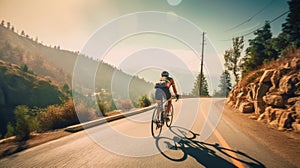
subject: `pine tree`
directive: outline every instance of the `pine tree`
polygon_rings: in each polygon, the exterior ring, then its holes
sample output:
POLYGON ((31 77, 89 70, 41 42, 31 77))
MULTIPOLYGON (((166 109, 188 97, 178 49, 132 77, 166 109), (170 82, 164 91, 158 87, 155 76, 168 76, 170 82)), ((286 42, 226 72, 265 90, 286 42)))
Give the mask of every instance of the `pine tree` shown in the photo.
POLYGON ((228 96, 228 94, 232 88, 231 80, 229 72, 226 69, 222 74, 220 78, 220 84, 217 86, 221 89, 220 90, 218 93, 219 96, 226 97, 228 96))
POLYGON ((262 30, 258 30, 253 34, 257 36, 253 39, 249 40, 249 46, 246 50, 246 55, 243 59, 243 63, 242 65, 243 73, 242 71, 243 76, 249 72, 249 71, 253 70, 267 62, 273 60, 277 59, 279 55, 277 51, 273 48, 272 41, 272 37, 271 28, 269 22, 266 22, 262 30))
POLYGON ((297 47, 300 47, 300 1, 298 0, 290 0, 288 3, 290 12, 287 17, 286 22, 282 25, 282 29, 284 36, 285 34, 286 39, 290 45, 297 47))
POLYGON ((191 93, 190 94, 190 95, 195 96, 199 96, 199 91, 200 81, 201 81, 201 89, 200 93, 201 92, 200 96, 209 96, 208 85, 207 81, 204 75, 201 75, 199 74, 197 77, 197 78, 194 84, 194 88, 193 88, 191 93), (200 76, 201 76, 201 80, 200 80, 200 76))

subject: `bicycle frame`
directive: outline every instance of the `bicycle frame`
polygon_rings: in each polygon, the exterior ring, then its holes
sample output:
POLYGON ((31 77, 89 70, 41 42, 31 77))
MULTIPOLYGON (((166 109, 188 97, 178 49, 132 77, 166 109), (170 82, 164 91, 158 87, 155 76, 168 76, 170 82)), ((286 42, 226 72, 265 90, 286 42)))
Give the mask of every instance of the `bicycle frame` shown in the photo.
POLYGON ((170 127, 172 123, 173 119, 173 107, 172 103, 171 106, 170 110, 167 115, 167 117, 165 117, 166 113, 165 112, 167 108, 168 102, 168 100, 163 100, 162 103, 158 104, 158 102, 154 110, 152 117, 151 128, 152 136, 156 138, 157 137, 160 135, 162 128, 165 122, 168 128, 169 127, 170 127), (155 131, 158 131, 158 133, 155 133, 155 131), (158 112, 159 110, 159 114, 158 112), (168 117, 168 121, 167 119, 168 117), (156 134, 158 135, 155 135, 156 134))

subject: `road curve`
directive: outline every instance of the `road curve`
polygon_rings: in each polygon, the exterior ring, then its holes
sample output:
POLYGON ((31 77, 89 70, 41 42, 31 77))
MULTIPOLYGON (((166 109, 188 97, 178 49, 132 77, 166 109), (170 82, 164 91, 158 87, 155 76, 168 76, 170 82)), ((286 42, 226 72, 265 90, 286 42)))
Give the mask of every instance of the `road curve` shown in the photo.
POLYGON ((150 131, 150 122, 152 111, 133 116, 115 121, 72 134, 68 136, 34 147, 7 157, 0 160, 0 167, 144 167, 251 167, 295 167, 266 146, 247 134, 247 130, 241 129, 237 123, 232 121, 223 111, 224 99, 204 99, 192 98, 190 99, 184 99, 174 103, 175 116, 173 124, 170 128, 164 127, 163 132, 159 138, 152 138, 150 131))

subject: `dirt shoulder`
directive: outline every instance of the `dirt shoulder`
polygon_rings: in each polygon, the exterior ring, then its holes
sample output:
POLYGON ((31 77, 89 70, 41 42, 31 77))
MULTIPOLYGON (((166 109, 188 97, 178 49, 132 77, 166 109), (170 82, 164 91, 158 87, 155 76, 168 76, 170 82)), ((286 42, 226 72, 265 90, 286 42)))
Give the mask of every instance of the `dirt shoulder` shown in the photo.
MULTIPOLYGON (((0 140, 0 159, 13 154, 24 150, 41 144, 58 139, 65 136, 72 134, 73 133, 65 131, 65 128, 61 129, 57 129, 59 130, 50 131, 45 133, 31 133, 31 135, 30 139, 25 142, 17 142, 15 141, 15 137, 12 137, 5 139, 0 140)), ((122 113, 119 111, 115 111, 108 113, 109 114, 105 117, 115 116, 122 113)), ((132 111, 136 110, 140 110, 138 109, 131 109, 132 111)))
POLYGON ((3 140, 0 141, 0 159, 6 156, 8 156, 26 149, 45 143, 50 141, 55 140, 68 135, 72 133, 64 131, 64 129, 60 129, 54 131, 43 133, 32 133, 30 139, 25 142, 15 142, 15 141, 14 137, 13 137, 3 140))
POLYGON ((300 151, 300 133, 293 132, 288 130, 280 131, 269 126, 263 121, 259 121, 251 119, 250 120, 251 114, 244 114, 226 105, 225 105, 224 109, 224 113, 241 128, 247 131, 248 134, 256 139, 261 143, 269 147, 273 151, 294 165, 300 165, 300 159, 299 161, 300 151))

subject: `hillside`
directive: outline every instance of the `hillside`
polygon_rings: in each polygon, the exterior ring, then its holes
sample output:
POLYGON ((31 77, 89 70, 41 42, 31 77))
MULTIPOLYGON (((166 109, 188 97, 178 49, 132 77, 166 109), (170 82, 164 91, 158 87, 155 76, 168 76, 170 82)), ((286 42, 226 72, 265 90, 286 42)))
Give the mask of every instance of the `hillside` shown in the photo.
MULTIPOLYGON (((60 90, 70 91, 72 85, 73 75, 73 70, 77 59, 79 58, 87 65, 81 73, 84 78, 95 78, 95 83, 91 83, 84 79, 76 81, 77 95, 79 90, 80 98, 88 94, 92 95, 93 91, 98 92, 104 90, 112 94, 120 100, 129 98, 136 102, 138 98, 147 93, 153 88, 153 84, 127 74, 106 63, 96 61, 88 57, 75 52, 61 50, 59 46, 52 47, 44 45, 37 40, 34 40, 27 35, 20 35, 12 30, 7 28, 3 25, 0 25, 0 72, 0 116, 1 120, 0 127, 2 136, 6 131, 6 126, 8 122, 14 122, 14 117, 13 110, 18 105, 28 105, 30 108, 35 107, 41 108, 46 107, 51 104, 60 104, 63 95, 60 90), (88 66, 98 67, 97 72, 90 72, 88 66), (95 86, 95 90, 91 90, 91 86, 95 86), (117 76, 117 80, 113 78, 117 76), (125 92, 129 89, 129 93, 125 92), (111 89, 114 84, 113 90, 111 89)), ((105 98, 107 102, 112 102, 111 94, 107 94, 111 96, 105 98)))
MULTIPOLYGON (((130 80, 132 84, 132 89, 135 92, 131 93, 135 98, 139 95, 147 93, 153 88, 153 84, 146 82, 143 80, 126 74, 112 66, 106 63, 102 62, 98 62, 89 58, 86 56, 79 55, 79 52, 73 52, 59 49, 61 47, 49 47, 44 45, 37 41, 25 36, 22 36, 3 26, 0 26, 0 59, 21 66, 25 64, 35 73, 42 76, 46 76, 61 86, 67 83, 70 87, 72 83, 72 78, 75 62, 78 57, 83 57, 90 64, 98 64, 99 69, 97 71, 95 84, 98 91, 102 89, 111 90, 111 83, 114 73, 117 73, 119 77, 126 80, 130 80)), ((81 87, 86 88, 91 83, 84 83, 84 81, 80 81, 81 87)), ((94 75, 92 74, 84 74, 87 75, 94 75)))
POLYGON ((5 62, 1 60, 0 61, 0 114, 1 121, 0 126, 1 134, 4 135, 4 131, 6 128, 7 123, 13 121, 14 117, 13 111, 16 106, 21 105, 26 105, 29 107, 46 107, 53 104, 60 104, 62 99, 64 95, 57 86, 51 83, 48 79, 29 73, 25 71, 19 66, 5 62))
POLYGON ((290 53, 280 58, 279 60, 270 62, 261 67, 256 70, 251 72, 241 80, 235 88, 230 92, 227 103, 238 110, 243 113, 250 113, 252 114, 251 118, 264 122, 274 128, 281 130, 293 130, 300 133, 300 48, 293 53, 290 53))

